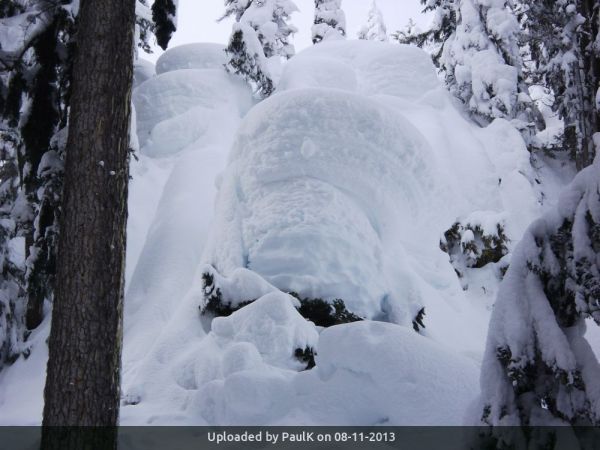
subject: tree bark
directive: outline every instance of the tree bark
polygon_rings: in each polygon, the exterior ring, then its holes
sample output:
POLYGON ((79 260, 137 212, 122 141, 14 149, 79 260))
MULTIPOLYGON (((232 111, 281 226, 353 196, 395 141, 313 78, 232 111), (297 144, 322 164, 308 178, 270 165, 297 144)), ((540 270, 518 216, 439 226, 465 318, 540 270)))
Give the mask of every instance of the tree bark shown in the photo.
MULTIPOLYGON (((69 133, 67 144, 63 205, 58 247, 56 284, 50 338, 43 422, 44 426, 78 426, 111 427, 117 425, 119 411, 123 297, 129 167, 129 145, 130 107, 133 67, 133 40, 135 17, 135 0, 82 0, 78 18, 77 45, 73 75, 69 133)), ((55 432, 45 427, 42 440, 43 449, 76 447, 82 444, 68 440, 66 445, 57 445, 55 432)), ((111 448, 116 446, 115 431, 101 447, 111 448)))

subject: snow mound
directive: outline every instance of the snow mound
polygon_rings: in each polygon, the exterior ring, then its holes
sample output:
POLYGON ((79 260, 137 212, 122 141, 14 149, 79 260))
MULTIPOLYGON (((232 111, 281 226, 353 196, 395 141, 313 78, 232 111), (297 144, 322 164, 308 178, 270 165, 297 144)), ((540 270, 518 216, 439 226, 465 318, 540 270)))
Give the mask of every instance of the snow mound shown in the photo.
POLYGON ((303 51, 293 58, 284 70, 279 88, 285 89, 305 87, 320 87, 319 82, 326 81, 325 87, 331 87, 359 92, 365 95, 390 95, 411 100, 417 99, 429 92, 441 87, 440 83, 429 55, 417 47, 402 45, 394 45, 366 40, 350 41, 343 40, 322 42, 303 51), (347 81, 354 79, 358 80, 355 87, 347 81), (338 76, 340 85, 334 84, 338 76), (304 72, 309 76, 301 76, 304 72))
POLYGON ((279 292, 271 292, 227 317, 218 317, 212 320, 212 331, 217 339, 235 342, 244 342, 253 344, 266 362, 272 366, 297 369, 302 366, 293 356, 296 349, 315 348, 318 338, 318 334, 314 325, 302 317, 297 311, 295 307, 299 305, 298 301, 289 295, 279 292))
POLYGON ((280 91, 309 87, 339 89, 352 92, 357 92, 358 88, 358 83, 357 76, 352 67, 342 61, 332 60, 329 58, 315 56, 308 58, 303 53, 291 59, 285 67, 277 88, 280 91))
MULTIPOLYGON (((389 243, 400 236, 409 236, 421 229, 430 219, 430 210, 419 205, 442 205, 447 198, 437 181, 440 177, 435 166, 431 150, 421 135, 405 120, 383 106, 365 97, 332 90, 299 89, 277 95, 255 107, 246 118, 238 132, 238 138, 230 155, 230 165, 223 177, 208 261, 226 276, 240 266, 255 271, 279 289, 311 298, 342 299, 353 312, 371 319, 381 313, 381 302, 391 294, 386 280, 386 258, 397 261, 402 255, 390 252, 389 243)), ((437 233, 429 237, 435 242, 437 233)))
POLYGON ((266 423, 279 416, 273 405, 294 394, 292 390, 286 390, 282 399, 276 398, 283 393, 281 386, 290 386, 294 374, 305 368, 306 364, 295 357, 296 350, 314 349, 317 345, 318 335, 315 325, 305 320, 296 310, 297 300, 286 294, 276 291, 265 295, 227 317, 214 318, 211 331, 205 335, 198 320, 196 293, 192 291, 183 301, 181 305, 141 363, 127 370, 124 385, 124 406, 122 413, 122 424, 145 423, 200 424, 213 423, 215 396, 224 395, 232 412, 228 422, 246 421, 250 416, 253 424, 266 423), (178 414, 173 413, 172 404, 182 405, 178 414))
POLYGON ((227 126, 233 126, 230 117, 240 117, 251 107, 251 92, 244 83, 229 75, 223 69, 190 69, 164 73, 148 80, 135 89, 133 99, 137 114, 137 131, 142 153, 154 157, 161 157, 175 154, 191 144, 206 145, 220 140, 220 135, 227 126))
POLYGON ((281 425, 461 425, 463 412, 473 397, 473 387, 477 379, 477 368, 475 364, 415 333, 395 325, 376 322, 360 322, 328 328, 321 333, 318 345, 317 367, 312 370, 298 373, 277 370, 267 365, 261 368, 251 365, 248 369, 236 372, 207 384, 195 397, 195 408, 209 424, 234 425, 270 424, 281 425))
POLYGON ((318 380, 310 397, 327 405, 335 406, 328 419, 323 417, 323 423, 351 425, 462 425, 462 413, 473 398, 473 386, 477 381, 478 368, 473 362, 406 328, 379 322, 358 322, 324 330, 320 335, 315 376, 318 380))
POLYGON ((160 75, 164 73, 185 69, 222 69, 227 61, 224 46, 220 44, 206 43, 193 43, 170 48, 158 58, 156 65, 156 73, 160 75))

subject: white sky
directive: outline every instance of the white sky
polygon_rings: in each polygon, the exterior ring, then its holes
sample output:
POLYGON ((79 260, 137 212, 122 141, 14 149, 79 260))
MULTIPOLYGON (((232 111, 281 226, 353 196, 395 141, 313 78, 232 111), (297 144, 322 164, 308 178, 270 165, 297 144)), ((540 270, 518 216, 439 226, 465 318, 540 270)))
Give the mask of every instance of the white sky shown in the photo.
MULTIPOLYGON (((216 19, 221 16, 224 10, 224 0, 179 0, 178 23, 178 28, 169 46, 173 47, 182 44, 196 42, 213 42, 226 44, 231 31, 231 19, 217 24, 216 19)), ((422 7, 419 0, 377 0, 377 4, 384 16, 389 34, 403 27, 411 17, 422 27, 427 26, 429 19, 421 13, 422 7)), ((314 8, 314 0, 294 0, 300 11, 292 16, 292 22, 299 30, 293 41, 297 51, 312 44, 310 31, 313 20, 314 8)), ((365 23, 371 0, 343 0, 342 6, 346 14, 348 37, 354 40, 361 26, 365 23)), ((153 55, 145 55, 144 58, 155 60, 162 53, 158 48, 153 55)))

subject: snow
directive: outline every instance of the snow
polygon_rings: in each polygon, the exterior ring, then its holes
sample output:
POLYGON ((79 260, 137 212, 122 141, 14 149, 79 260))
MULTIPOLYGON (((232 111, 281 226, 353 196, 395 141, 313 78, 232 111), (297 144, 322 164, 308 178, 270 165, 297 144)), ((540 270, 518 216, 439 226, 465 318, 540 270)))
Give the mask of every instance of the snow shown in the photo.
MULTIPOLYGON (((123 409, 123 423, 295 424, 372 424, 386 422, 392 424, 459 424, 474 391, 472 387, 485 334, 487 304, 469 304, 446 256, 438 248, 439 237, 459 216, 482 210, 481 220, 510 208, 515 200, 523 201, 512 210, 520 216, 536 213, 537 199, 527 178, 528 156, 519 134, 506 122, 498 122, 487 130, 479 130, 461 116, 438 80, 428 56, 415 48, 368 42, 326 42, 300 53, 286 64, 275 95, 252 108, 241 123, 224 172, 217 179, 216 209, 208 236, 194 238, 204 253, 191 280, 169 284, 168 274, 180 275, 192 260, 181 261, 181 266, 160 265, 154 275, 140 275, 140 305, 147 301, 145 292, 160 291, 147 283, 168 284, 151 304, 161 312, 150 327, 142 312, 129 312, 139 324, 126 332, 126 393, 141 402, 123 409), (363 316, 399 324, 365 323, 337 327, 355 346, 333 357, 342 338, 325 329, 315 343, 315 327, 300 334, 314 336, 295 343, 310 342, 317 350, 317 368, 298 373, 298 361, 289 361, 294 345, 285 345, 276 358, 266 342, 293 342, 289 337, 267 338, 278 327, 261 322, 259 305, 286 297, 279 289, 309 297, 342 298, 350 310, 363 316), (196 310, 203 302, 201 273, 212 273, 224 296, 234 305, 256 298, 261 299, 226 318, 200 325, 196 310), (416 409, 417 398, 451 398, 432 415, 416 409), (381 351, 362 336, 370 329, 383 328, 382 340, 392 342, 381 351), (417 363, 409 347, 421 344, 441 357, 417 363), (426 305, 425 338, 412 331, 412 318, 426 305), (385 355, 387 349, 400 352, 398 369, 373 359, 374 355, 385 355), (407 371, 407 359, 434 378, 417 383, 407 371), (364 356, 367 376, 350 372, 359 355, 364 356), (448 371, 458 374, 449 384, 433 380, 448 371), (369 376, 376 380, 354 401, 347 391, 361 392, 369 376), (448 165, 459 171, 459 181, 449 178, 444 169, 448 165), (367 403, 367 395, 377 399, 368 411, 355 406, 367 403), (410 402, 390 407, 389 396, 410 402), (228 376, 222 367, 244 367, 228 376), (188 405, 189 414, 173 408, 173 404, 188 405), (518 198, 503 191, 513 186, 518 198), (185 386, 173 385, 174 373, 185 386), (187 295, 173 286, 188 286, 187 295), (258 323, 252 334, 244 327, 258 323), (459 348, 464 357, 449 348, 459 348), (198 369, 200 374, 184 375, 198 369)), ((189 248, 189 239, 176 234, 170 242, 166 232, 148 238, 148 245, 170 249, 179 239, 189 248)), ((159 212, 156 217, 172 218, 175 211, 159 212)), ((127 301, 134 303, 131 289, 127 301)), ((176 178, 190 182, 188 175, 176 178)))
POLYGON ((156 63, 156 73, 160 75, 164 73, 185 69, 222 69, 226 61, 225 48, 222 44, 204 43, 195 43, 193 44, 188 44, 175 47, 164 53, 159 57, 156 63))
MULTIPOLYGON (((429 56, 417 48, 380 42, 333 40, 313 46, 285 62, 275 94, 256 105, 247 85, 221 68, 221 48, 215 44, 195 44, 169 50, 157 62, 156 69, 138 60, 133 98, 139 147, 131 172, 124 334, 122 424, 199 425, 460 425, 477 392, 477 378, 484 349, 491 298, 499 287, 495 267, 473 272, 467 293, 439 245, 441 235, 458 220, 480 224, 486 231, 505 223, 511 251, 541 208, 539 190, 523 139, 508 121, 500 119, 481 129, 466 118, 440 82, 429 56), (322 329, 300 316, 292 291, 309 298, 343 299, 349 310, 368 320, 322 329), (210 318, 199 314, 204 301, 202 274, 210 272, 233 307, 255 299, 228 317, 210 318), (293 355, 308 348, 316 353, 316 367, 309 369, 293 355), (426 328, 415 333, 411 322, 424 306, 426 328)), ((35 424, 40 420, 48 322, 37 333, 31 357, 0 372, 0 423, 35 424), (23 403, 21 391, 31 392, 23 403)))

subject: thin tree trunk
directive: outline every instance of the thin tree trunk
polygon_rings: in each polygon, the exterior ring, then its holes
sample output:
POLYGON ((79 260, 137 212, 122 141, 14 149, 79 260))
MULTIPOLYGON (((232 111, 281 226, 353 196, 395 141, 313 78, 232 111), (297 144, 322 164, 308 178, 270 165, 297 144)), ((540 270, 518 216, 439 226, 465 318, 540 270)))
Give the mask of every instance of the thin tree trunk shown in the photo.
MULTIPOLYGON (((77 48, 73 76, 69 132, 67 145, 63 207, 58 248, 56 285, 51 327, 43 422, 44 426, 90 426, 111 427, 118 423, 120 388, 120 369, 122 338, 122 316, 129 166, 129 131, 135 9, 135 0, 82 0, 78 18, 77 48)), ((43 449, 78 447, 82 443, 71 440, 62 444, 56 441, 61 434, 45 427, 42 442, 43 449)), ((115 433, 109 433, 102 448, 116 447, 115 433)))

